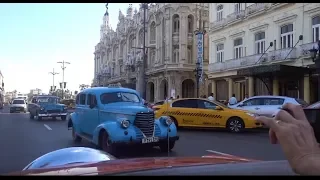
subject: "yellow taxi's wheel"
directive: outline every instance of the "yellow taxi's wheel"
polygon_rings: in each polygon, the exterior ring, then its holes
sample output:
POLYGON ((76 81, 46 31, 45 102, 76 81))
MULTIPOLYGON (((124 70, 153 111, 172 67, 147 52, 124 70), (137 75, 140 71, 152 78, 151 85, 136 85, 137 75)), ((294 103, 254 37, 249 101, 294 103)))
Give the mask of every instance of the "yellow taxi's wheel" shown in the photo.
POLYGON ((230 118, 227 122, 226 127, 230 132, 237 133, 242 132, 245 127, 245 125, 242 119, 238 117, 234 117, 230 118))

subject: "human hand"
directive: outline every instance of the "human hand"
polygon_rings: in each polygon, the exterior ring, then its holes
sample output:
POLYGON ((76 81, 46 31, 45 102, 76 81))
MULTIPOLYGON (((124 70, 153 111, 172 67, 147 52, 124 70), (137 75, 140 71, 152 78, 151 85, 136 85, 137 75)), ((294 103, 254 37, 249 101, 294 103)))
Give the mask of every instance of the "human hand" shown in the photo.
POLYGON ((274 144, 279 142, 285 155, 289 162, 292 168, 296 173, 303 174, 311 174, 307 172, 310 165, 310 160, 314 159, 320 156, 320 149, 316 139, 314 133, 313 129, 308 121, 302 108, 300 105, 295 105, 290 103, 286 103, 283 107, 277 114, 274 118, 270 118, 261 116, 255 120, 262 122, 270 128, 269 133, 270 141, 274 144))

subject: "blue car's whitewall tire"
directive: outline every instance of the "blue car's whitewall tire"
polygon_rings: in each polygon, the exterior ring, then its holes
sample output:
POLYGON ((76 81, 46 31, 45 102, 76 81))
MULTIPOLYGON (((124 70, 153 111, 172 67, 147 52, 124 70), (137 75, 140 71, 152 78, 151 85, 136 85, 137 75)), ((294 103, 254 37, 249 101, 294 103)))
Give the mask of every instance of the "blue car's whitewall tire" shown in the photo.
POLYGON ((82 138, 76 134, 75 130, 74 129, 73 127, 72 129, 72 137, 73 141, 78 143, 81 142, 82 138))

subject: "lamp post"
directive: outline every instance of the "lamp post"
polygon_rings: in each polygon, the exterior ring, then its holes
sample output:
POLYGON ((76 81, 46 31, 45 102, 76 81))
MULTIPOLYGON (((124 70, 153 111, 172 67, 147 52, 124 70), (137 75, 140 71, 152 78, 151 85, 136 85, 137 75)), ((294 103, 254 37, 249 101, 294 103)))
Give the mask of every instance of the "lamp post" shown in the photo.
POLYGON ((196 82, 196 95, 198 99, 199 97, 199 88, 201 75, 202 69, 200 62, 196 62, 196 67, 194 71, 195 72, 196 82))
POLYGON ((66 87, 66 82, 64 80, 64 72, 66 68, 65 64, 66 66, 66 64, 70 64, 70 62, 67 62, 63 60, 62 62, 56 62, 63 65, 61 66, 62 72, 62 81, 61 85, 62 83, 61 89, 62 87, 62 99, 64 99, 64 90, 66 87))
POLYGON ((314 47, 312 47, 314 48, 309 50, 311 55, 311 57, 316 66, 316 71, 318 75, 317 77, 318 81, 318 101, 320 98, 320 39, 317 43, 318 45, 317 49, 314 47), (317 55, 318 53, 318 57, 317 55))

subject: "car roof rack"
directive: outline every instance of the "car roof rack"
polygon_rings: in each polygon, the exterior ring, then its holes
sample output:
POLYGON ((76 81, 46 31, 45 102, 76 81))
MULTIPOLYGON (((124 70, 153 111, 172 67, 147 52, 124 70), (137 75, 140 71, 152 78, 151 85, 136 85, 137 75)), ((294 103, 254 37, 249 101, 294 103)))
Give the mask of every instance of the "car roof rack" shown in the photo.
POLYGON ((108 88, 118 88, 122 87, 121 84, 122 83, 119 83, 115 84, 110 84, 109 83, 108 88))

